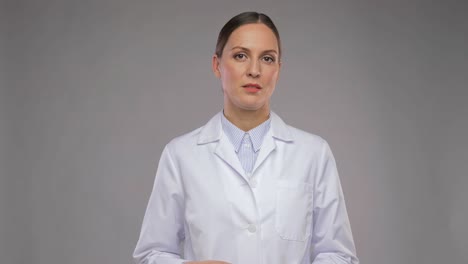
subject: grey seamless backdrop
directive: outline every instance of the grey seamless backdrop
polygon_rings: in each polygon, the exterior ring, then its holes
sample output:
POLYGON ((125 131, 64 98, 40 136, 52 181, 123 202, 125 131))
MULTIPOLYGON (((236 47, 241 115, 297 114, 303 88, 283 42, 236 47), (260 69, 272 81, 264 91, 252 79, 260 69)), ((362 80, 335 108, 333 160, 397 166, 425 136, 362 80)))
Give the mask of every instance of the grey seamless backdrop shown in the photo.
POLYGON ((468 233, 468 166, 467 45, 468 32, 467 5, 464 1, 210 1, 45 1, 7 0, 1 2, 0 79, 1 83, 0 112, 0 262, 46 264, 71 263, 129 263, 151 189, 160 152, 171 138, 201 126, 222 107, 221 85, 211 72, 210 62, 219 28, 232 16, 247 9, 268 13, 278 25, 284 47, 284 61, 280 78, 273 100, 273 109, 292 125, 322 136, 329 141, 337 159, 358 252, 362 263, 398 264, 467 263, 468 233))

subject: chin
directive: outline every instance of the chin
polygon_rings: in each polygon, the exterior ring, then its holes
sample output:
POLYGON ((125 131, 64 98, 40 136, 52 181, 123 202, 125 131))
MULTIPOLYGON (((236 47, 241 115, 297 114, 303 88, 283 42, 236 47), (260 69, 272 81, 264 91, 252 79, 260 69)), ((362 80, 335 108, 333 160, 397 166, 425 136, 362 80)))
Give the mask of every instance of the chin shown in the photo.
POLYGON ((264 103, 263 105, 257 104, 246 104, 241 107, 240 108, 244 110, 251 111, 256 111, 261 110, 265 108, 265 107, 264 103))
POLYGON ((268 102, 265 102, 265 100, 259 100, 259 98, 247 98, 243 97, 239 98, 238 96, 237 100, 229 100, 228 103, 232 107, 245 111, 258 111, 263 109, 268 108, 268 102))

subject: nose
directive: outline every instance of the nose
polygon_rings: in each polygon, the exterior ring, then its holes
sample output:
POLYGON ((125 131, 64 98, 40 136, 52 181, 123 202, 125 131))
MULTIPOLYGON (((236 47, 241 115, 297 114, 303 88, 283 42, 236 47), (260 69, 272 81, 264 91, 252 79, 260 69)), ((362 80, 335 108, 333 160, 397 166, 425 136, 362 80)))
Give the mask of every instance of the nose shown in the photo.
POLYGON ((248 71, 248 76, 254 78, 258 78, 260 75, 261 74, 260 63, 259 63, 256 61, 252 61, 249 66, 248 71))

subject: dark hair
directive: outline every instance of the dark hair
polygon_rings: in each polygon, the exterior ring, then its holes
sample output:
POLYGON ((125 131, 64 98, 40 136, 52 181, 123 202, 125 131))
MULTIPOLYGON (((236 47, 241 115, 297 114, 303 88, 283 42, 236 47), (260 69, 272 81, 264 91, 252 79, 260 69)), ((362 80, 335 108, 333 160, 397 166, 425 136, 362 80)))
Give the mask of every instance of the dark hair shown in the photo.
POLYGON ((219 34, 216 46, 215 54, 219 57, 221 57, 225 46, 229 38, 233 31, 243 25, 250 24, 261 23, 265 25, 271 29, 275 35, 277 39, 279 51, 279 55, 281 54, 281 50, 280 37, 278 31, 276 27, 270 18, 266 15, 262 13, 254 12, 244 12, 237 15, 232 18, 224 25, 219 34))

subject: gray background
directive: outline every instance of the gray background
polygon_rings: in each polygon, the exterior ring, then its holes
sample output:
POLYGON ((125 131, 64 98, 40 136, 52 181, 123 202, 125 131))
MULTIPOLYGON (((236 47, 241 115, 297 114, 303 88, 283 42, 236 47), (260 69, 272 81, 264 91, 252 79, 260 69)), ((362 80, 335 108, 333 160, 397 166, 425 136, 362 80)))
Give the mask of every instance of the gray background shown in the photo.
POLYGON ((467 263, 468 235, 468 104, 467 78, 468 72, 468 10, 466 1, 257 1, 130 1, 42 1, 12 0, 0 2, 0 174, 0 262, 46 264, 129 263, 136 242, 160 153, 170 139, 202 125, 223 106, 220 84, 211 72, 211 59, 218 31, 229 18, 242 11, 257 10, 269 14, 277 24, 283 41, 284 52, 282 72, 273 100, 273 109, 290 124, 322 136, 328 140, 337 159, 359 256, 362 263, 397 264, 467 263))

